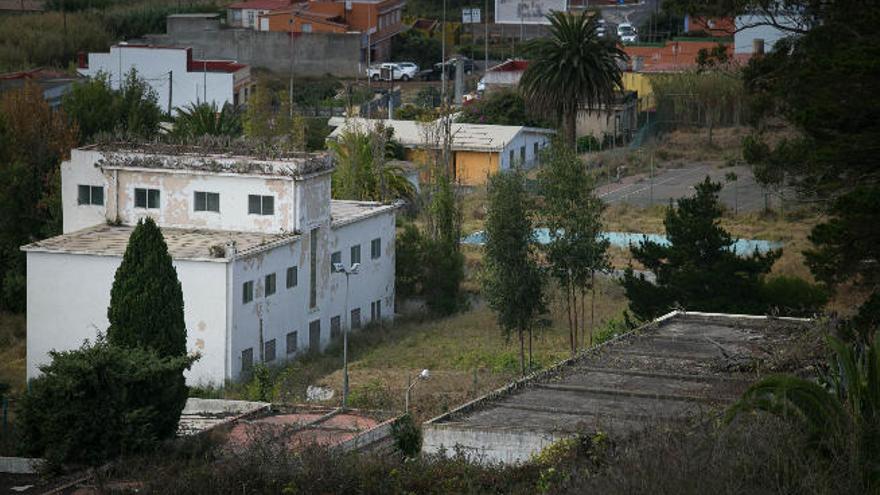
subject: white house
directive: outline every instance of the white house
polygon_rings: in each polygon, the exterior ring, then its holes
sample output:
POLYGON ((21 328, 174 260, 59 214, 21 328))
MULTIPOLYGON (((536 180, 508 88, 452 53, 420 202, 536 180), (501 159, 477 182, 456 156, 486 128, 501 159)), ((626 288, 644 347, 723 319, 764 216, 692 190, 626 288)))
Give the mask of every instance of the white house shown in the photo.
MULTIPOLYGON (((542 149, 549 145, 555 130, 530 127, 461 123, 452 122, 449 126, 450 144, 452 155, 453 179, 466 186, 484 184, 488 175, 514 168, 529 169, 536 165, 542 149)), ((445 128, 441 120, 426 123, 415 121, 333 117, 329 121, 329 127, 336 127, 327 138, 335 141, 345 132, 367 132, 380 124, 393 130, 393 138, 406 149, 407 160, 418 162, 424 159, 425 150, 439 149, 444 142, 445 128)))
POLYGON ((282 9, 291 6, 291 0, 248 0, 246 1, 234 3, 226 6, 227 14, 227 25, 234 27, 268 31, 268 19, 264 20, 264 26, 260 26, 260 16, 268 13, 274 10, 282 9))
POLYGON ((188 383, 221 384, 228 379, 235 379, 256 362, 276 363, 309 350, 321 350, 346 327, 355 329, 370 322, 394 318, 394 275, 395 205, 330 200, 332 161, 328 155, 305 155, 273 160, 227 154, 197 154, 169 155, 147 149, 136 150, 94 146, 73 150, 70 160, 62 163, 63 234, 22 247, 27 256, 27 377, 38 376, 40 365, 49 362, 49 351, 74 349, 108 328, 107 312, 113 280, 135 223, 146 215, 154 218, 162 230, 183 288, 188 350, 202 355, 187 375, 188 383), (330 271, 336 261, 347 266, 360 262, 360 271, 351 277, 346 299, 346 275, 330 271))
POLYGON ((110 47, 109 53, 90 53, 80 58, 78 71, 81 75, 93 77, 103 73, 107 76, 112 88, 117 89, 130 71, 134 68, 140 77, 149 84, 157 94, 159 106, 164 110, 172 112, 189 105, 204 102, 215 102, 219 108, 228 103, 237 105, 247 101, 252 83, 249 66, 226 60, 202 60, 193 58, 192 48, 133 44, 118 44, 110 47))

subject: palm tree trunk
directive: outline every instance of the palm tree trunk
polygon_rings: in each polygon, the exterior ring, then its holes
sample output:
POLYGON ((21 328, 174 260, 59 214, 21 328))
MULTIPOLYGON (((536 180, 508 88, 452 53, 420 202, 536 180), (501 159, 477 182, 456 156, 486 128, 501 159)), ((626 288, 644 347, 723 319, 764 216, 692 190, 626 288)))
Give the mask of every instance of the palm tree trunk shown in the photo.
POLYGON ((577 105, 573 105, 575 106, 566 110, 564 118, 564 132, 566 144, 568 144, 572 149, 576 151, 576 132, 577 114, 578 112, 577 105))

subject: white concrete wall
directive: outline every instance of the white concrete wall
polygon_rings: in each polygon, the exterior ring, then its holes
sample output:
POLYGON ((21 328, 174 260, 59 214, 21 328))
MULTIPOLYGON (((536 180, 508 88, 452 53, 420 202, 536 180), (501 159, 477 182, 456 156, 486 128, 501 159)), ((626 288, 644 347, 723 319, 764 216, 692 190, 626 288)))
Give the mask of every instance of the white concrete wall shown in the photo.
MULTIPOLYGON (((172 110, 205 101, 214 102, 219 106, 233 102, 234 73, 188 71, 187 62, 187 51, 182 48, 163 48, 117 45, 111 47, 109 53, 88 53, 88 69, 79 69, 79 73, 86 76, 93 77, 102 72, 108 75, 113 88, 119 88, 120 83, 133 68, 137 70, 139 76, 146 81, 157 94, 159 108, 167 111, 169 100, 169 71, 172 72, 171 83, 171 102, 172 110)), ((199 54, 194 52, 194 58, 199 58, 199 54)))
POLYGON ((524 130, 517 134, 511 142, 505 144, 501 154, 501 170, 509 170, 512 165, 521 165, 520 153, 521 147, 525 146, 526 155, 525 168, 532 168, 535 164, 537 157, 534 152, 534 143, 539 143, 539 150, 549 145, 550 135, 524 130), (513 150, 514 158, 513 162, 510 161, 510 151, 513 150))
MULTIPOLYGON (((28 252, 27 258, 27 377, 32 378, 38 375, 40 365, 50 362, 49 350, 63 351, 79 348, 85 339, 93 341, 99 332, 106 333, 108 325, 107 312, 115 273, 121 261, 121 257, 55 253, 28 252)), ((183 289, 185 321, 187 328, 187 348, 189 352, 198 352, 203 355, 186 374, 188 384, 216 382, 224 376, 226 361, 226 264, 222 262, 205 262, 175 261, 175 266, 183 289)))
POLYGON ((238 378, 242 368, 241 352, 252 347, 255 364, 260 360, 260 325, 262 320, 263 343, 275 338, 276 344, 276 361, 268 364, 276 364, 296 355, 287 353, 286 337, 289 332, 297 331, 299 353, 309 351, 309 323, 315 319, 321 322, 321 350, 330 342, 330 318, 339 315, 345 323, 345 275, 330 272, 330 258, 332 251, 342 251, 343 264, 350 265, 350 247, 357 242, 361 245, 361 270, 350 278, 349 310, 360 307, 362 326, 370 322, 370 303, 378 300, 382 301, 382 319, 393 319, 394 307, 394 258, 395 216, 392 211, 330 231, 327 223, 320 227, 317 258, 317 306, 309 309, 310 260, 309 255, 310 242, 308 230, 295 242, 263 253, 235 261, 233 266, 232 309, 232 323, 230 345, 231 378, 238 378), (298 266, 298 285, 292 289, 286 289, 286 269, 291 266, 298 266), (264 277, 271 273, 276 275, 276 293, 265 297, 264 277), (370 256, 370 241, 378 237, 382 239, 382 252, 380 258, 373 260, 370 256), (243 303, 243 286, 246 281, 254 281, 254 301, 243 303))
POLYGON ((476 429, 454 428, 442 425, 425 425, 423 429, 423 437, 422 452, 426 454, 436 454, 444 450, 452 455, 457 445, 466 454, 471 461, 488 464, 495 463, 515 464, 527 462, 530 458, 563 437, 531 431, 520 431, 500 429, 476 429))
POLYGON ((306 205, 298 207, 293 179, 281 179, 229 174, 224 175, 181 170, 102 170, 94 165, 104 156, 100 151, 73 149, 70 160, 62 163, 62 187, 63 229, 65 233, 110 221, 118 221, 126 225, 134 225, 140 219, 150 215, 162 227, 190 228, 273 233, 293 231, 299 227, 297 211, 303 208, 304 214, 314 214, 326 219, 330 214, 323 210, 329 208, 329 175, 325 174, 309 181, 322 186, 303 190, 306 205), (78 185, 104 185, 104 206, 77 205, 78 185), (156 209, 136 208, 134 202, 134 188, 160 189, 160 207, 156 209), (248 213, 248 198, 250 194, 274 196, 274 215, 256 215, 248 213), (194 195, 195 191, 220 193, 220 212, 194 211, 194 195))

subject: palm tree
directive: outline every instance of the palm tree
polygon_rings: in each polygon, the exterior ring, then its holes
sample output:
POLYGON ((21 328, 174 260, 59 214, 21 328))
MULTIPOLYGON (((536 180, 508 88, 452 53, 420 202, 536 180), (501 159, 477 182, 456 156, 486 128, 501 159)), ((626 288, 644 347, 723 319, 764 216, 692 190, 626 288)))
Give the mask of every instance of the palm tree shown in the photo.
POLYGON ((340 199, 386 201, 392 199, 412 199, 415 194, 414 188, 407 178, 404 169, 400 166, 389 163, 389 155, 392 151, 385 138, 385 133, 381 131, 365 132, 352 130, 342 133, 337 141, 329 141, 328 146, 336 157, 337 167, 333 175, 332 190, 334 197, 340 199))
POLYGON ((782 375, 768 377, 750 387, 736 404, 727 411, 726 418, 728 423, 742 413, 757 411, 767 412, 787 420, 796 422, 807 431, 809 446, 824 454, 841 458, 851 455, 861 471, 866 488, 880 489, 880 402, 880 355, 875 344, 848 344, 829 336, 829 343, 835 354, 835 362, 829 373, 818 382, 782 375))
POLYGON ((616 91, 622 89, 622 70, 618 63, 627 59, 627 55, 610 39, 599 38, 596 17, 586 14, 572 15, 562 12, 555 12, 548 16, 551 26, 549 37, 532 40, 527 47, 531 61, 520 82, 521 91, 531 105, 561 122, 566 143, 574 147, 576 139, 576 122, 579 109, 585 107, 591 110, 613 103, 616 91))
POLYGON ((186 107, 177 109, 178 113, 174 121, 174 134, 180 137, 189 138, 206 135, 221 136, 239 136, 242 132, 242 123, 239 111, 227 102, 219 111, 216 102, 206 103, 191 104, 186 107))

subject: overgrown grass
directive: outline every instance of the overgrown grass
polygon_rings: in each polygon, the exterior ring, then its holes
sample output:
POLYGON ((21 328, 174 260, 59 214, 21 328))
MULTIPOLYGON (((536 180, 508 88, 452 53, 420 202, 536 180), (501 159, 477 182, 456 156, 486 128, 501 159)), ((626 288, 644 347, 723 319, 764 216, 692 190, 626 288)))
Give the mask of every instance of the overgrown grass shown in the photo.
POLYGON ((8 384, 10 388, 10 395, 16 396, 21 394, 26 389, 26 327, 24 315, 0 312, 0 382, 8 384))
MULTIPOLYGON (((349 369, 352 404, 358 407, 403 410, 404 394, 409 378, 413 378, 423 369, 431 370, 431 378, 415 387, 412 395, 415 417, 421 421, 508 382, 519 375, 519 344, 516 338, 507 339, 500 331, 490 310, 478 304, 473 309, 442 319, 400 319, 395 324, 384 327, 372 326, 349 335, 349 369)), ((272 369, 273 400, 283 402, 302 402, 308 385, 321 385, 335 389, 336 395, 330 404, 338 404, 342 386, 342 355, 341 342, 336 341, 322 355, 310 354, 272 369)), ((568 356, 568 334, 564 306, 553 298, 550 305, 550 327, 535 332, 532 345, 533 366, 537 368, 552 364, 568 356)), ((598 332, 611 321, 619 318, 627 303, 618 284, 605 280, 600 280, 594 322, 598 332)), ((198 396, 257 399, 254 384, 247 383, 228 384, 223 391, 198 389, 193 392, 198 396)), ((584 345, 589 345, 589 337, 585 337, 584 345)))

